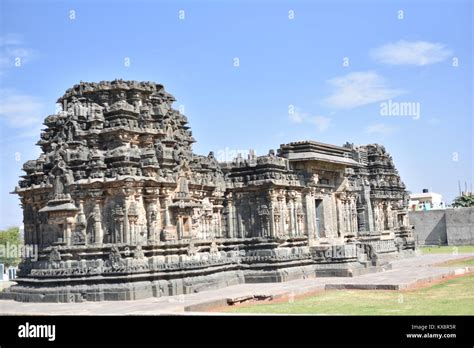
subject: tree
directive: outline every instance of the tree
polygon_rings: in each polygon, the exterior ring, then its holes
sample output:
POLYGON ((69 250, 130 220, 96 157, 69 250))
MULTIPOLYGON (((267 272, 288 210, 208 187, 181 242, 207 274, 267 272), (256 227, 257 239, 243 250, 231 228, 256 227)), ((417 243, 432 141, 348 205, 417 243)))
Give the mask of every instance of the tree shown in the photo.
POLYGON ((4 263, 6 267, 13 266, 17 266, 21 260, 21 251, 22 243, 19 228, 17 227, 11 227, 5 230, 0 231, 0 263, 4 263))
POLYGON ((462 195, 456 198, 455 198, 452 204, 453 207, 473 207, 474 205, 474 195, 462 195))

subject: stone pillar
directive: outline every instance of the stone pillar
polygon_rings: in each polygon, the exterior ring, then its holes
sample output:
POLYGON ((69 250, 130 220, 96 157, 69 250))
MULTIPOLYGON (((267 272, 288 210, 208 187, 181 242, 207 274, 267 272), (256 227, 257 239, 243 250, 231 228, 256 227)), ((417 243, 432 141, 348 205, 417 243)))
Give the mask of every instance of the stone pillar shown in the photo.
POLYGON ((144 197, 146 214, 147 224, 147 241, 152 243, 157 241, 157 237, 158 229, 157 227, 159 214, 159 209, 157 205, 159 204, 158 193, 154 190, 147 190, 146 194, 144 197))
POLYGON ((386 230, 387 221, 386 206, 385 202, 381 204, 381 223, 380 221, 381 229, 382 231, 386 230))
POLYGON ((287 213, 287 207, 286 196, 283 192, 280 203, 281 215, 280 235, 280 237, 286 238, 288 235, 288 231, 286 227, 286 222, 288 214, 287 213))
POLYGON ((32 235, 30 226, 32 222, 33 218, 33 208, 31 202, 27 208, 23 201, 25 200, 22 200, 22 204, 20 205, 23 210, 23 215, 24 237, 24 243, 27 244, 32 244, 32 235))
POLYGON ((176 225, 177 239, 179 240, 183 239, 184 229, 183 223, 183 219, 182 215, 178 214, 177 218, 176 219, 176 225))
MULTIPOLYGON (((34 207, 34 219, 31 223, 30 225, 29 240, 26 244, 38 244, 37 241, 37 221, 36 223, 37 218, 38 218, 36 209, 34 207)), ((25 226, 25 235, 26 233, 26 224, 25 226)))
POLYGON ((227 198, 227 237, 230 238, 234 238, 234 235, 233 212, 234 211, 233 202, 230 194, 230 198, 227 198))
POLYGON ((233 230, 233 237, 236 238, 241 238, 240 218, 239 209, 240 211, 239 201, 235 199, 236 198, 232 193, 232 210, 231 219, 231 223, 233 230))
POLYGON ((169 204, 168 199, 165 199, 164 216, 164 223, 165 227, 166 227, 170 226, 171 222, 169 211, 169 204))
POLYGON ((350 204, 349 200, 346 200, 344 203, 344 212, 345 226, 345 230, 347 233, 351 233, 351 217, 350 204))
POLYGON ((124 211, 120 206, 116 206, 113 210, 114 228, 114 233, 112 239, 112 243, 124 243, 124 211))
POLYGON ((136 226, 136 217, 134 216, 130 216, 129 214, 130 230, 130 243, 133 245, 137 245, 136 226))
POLYGON ((134 188, 130 187, 129 183, 125 183, 126 187, 122 189, 123 195, 124 193, 124 203, 123 230, 123 243, 128 244, 132 243, 132 238, 131 225, 129 215, 129 210, 132 203, 131 201, 130 203, 130 198, 134 193, 134 188))
POLYGON ((74 244, 74 242, 87 245, 88 240, 87 235, 86 226, 87 228, 87 221, 86 217, 84 213, 84 195, 79 195, 77 203, 78 207, 79 206, 77 214, 75 221, 75 225, 72 239, 71 244, 74 244))
POLYGON ((128 218, 130 225, 130 243, 134 245, 139 245, 138 234, 139 232, 137 223, 138 221, 138 213, 136 207, 136 202, 132 201, 128 210, 128 218))
POLYGON ((389 203, 388 201, 386 210, 387 212, 387 229, 391 230, 392 229, 396 226, 394 226, 393 212, 390 201, 389 203))
POLYGON ((95 244, 99 244, 99 245, 103 243, 103 231, 102 229, 101 218, 100 201, 96 201, 94 211, 94 229, 93 227, 94 233, 94 240, 95 244))
POLYGON ((310 191, 309 190, 304 192, 303 200, 304 200, 303 208, 305 208, 303 210, 306 215, 306 227, 304 231, 304 232, 308 237, 309 240, 315 239, 315 228, 314 223, 316 219, 314 210, 315 208, 315 202, 310 191))
POLYGON ((102 215, 101 214, 101 204, 103 192, 102 190, 92 190, 88 192, 88 193, 91 198, 94 202, 94 207, 92 213, 93 228, 94 238, 94 244, 101 245, 103 242, 102 215))
POLYGON ((72 244, 72 226, 74 222, 74 218, 72 217, 68 217, 66 218, 65 229, 65 239, 64 241, 67 246, 73 245, 72 244))
POLYGON ((297 201, 296 197, 293 197, 292 200, 292 204, 293 212, 292 210, 293 218, 293 236, 298 236, 299 234, 298 218, 297 213, 298 208, 297 205, 297 201))
MULTIPOLYGON (((173 226, 172 223, 170 213, 170 204, 171 200, 169 191, 165 189, 163 192, 163 207, 164 205, 163 212, 163 226, 162 230, 164 240, 177 239, 178 235, 177 226, 173 226)), ((178 217, 176 216, 177 221, 179 221, 178 217)))
POLYGON ((374 226, 376 231, 382 231, 383 229, 381 225, 381 213, 382 215, 381 209, 380 202, 376 202, 374 205, 374 226))
POLYGON ((48 223, 46 222, 48 221, 43 221, 45 220, 44 215, 45 217, 45 213, 40 213, 39 216, 39 221, 37 229, 37 235, 38 239, 37 240, 39 247, 42 247, 44 243, 43 240, 43 234, 44 230, 43 226, 48 223))
POLYGON ((37 244, 36 239, 37 238, 36 233, 36 226, 38 218, 37 208, 32 199, 28 199, 24 198, 22 200, 23 215, 24 219, 23 218, 24 228, 24 238, 25 244, 37 244))
POLYGON ((273 192, 269 192, 267 196, 269 213, 268 220, 269 218, 269 237, 271 238, 275 238, 276 234, 275 228, 274 213, 274 196, 273 192))
POLYGON ((130 233, 129 228, 128 209, 128 204, 127 199, 128 201, 127 196, 124 201, 124 209, 123 226, 122 231, 123 229, 123 238, 122 242, 126 244, 130 243, 130 233))
POLYGON ((357 210, 357 227, 358 231, 367 231, 368 229, 366 218, 366 214, 364 206, 360 206, 357 210))
POLYGON ((124 243, 129 244, 136 244, 135 232, 136 233, 135 225, 138 219, 138 215, 136 209, 135 196, 136 190, 134 186, 133 182, 124 182, 124 188, 122 188, 122 192, 124 196, 124 212, 123 223, 124 239, 124 243))
POLYGON ((364 200, 366 207, 366 230, 371 231, 375 230, 374 219, 372 205, 370 197, 370 186, 368 185, 364 185, 364 200))
POLYGON ((285 203, 286 203, 285 216, 286 229, 285 232, 286 237, 292 237, 292 217, 291 200, 289 200, 287 199, 285 203))
POLYGON ((216 212, 215 215, 215 227, 216 229, 215 234, 217 238, 219 238, 223 237, 222 234, 222 220, 221 208, 219 207, 216 212))
POLYGON ((343 222, 343 206, 340 197, 336 197, 336 201, 337 219, 337 235, 341 237, 344 235, 343 222))
POLYGON ((214 239, 215 237, 215 231, 213 225, 214 216, 211 210, 206 216, 207 226, 207 238, 214 239))
POLYGON ((35 205, 35 215, 34 230, 33 234, 32 243, 37 245, 41 245, 41 222, 40 215, 39 211, 40 207, 35 205))
POLYGON ((24 236, 24 243, 27 244, 36 244, 35 241, 35 231, 37 216, 36 208, 31 201, 30 205, 28 209, 28 213, 26 212, 26 208, 24 202, 23 204, 23 199, 21 205, 24 210, 23 211, 24 236))
POLYGON ((352 197, 351 202, 351 217, 352 227, 352 231, 354 235, 358 235, 358 228, 357 217, 356 202, 355 197, 352 197))
POLYGON ((241 213, 241 209, 238 209, 237 212, 237 234, 239 238, 245 238, 245 234, 244 233, 242 220, 241 213))

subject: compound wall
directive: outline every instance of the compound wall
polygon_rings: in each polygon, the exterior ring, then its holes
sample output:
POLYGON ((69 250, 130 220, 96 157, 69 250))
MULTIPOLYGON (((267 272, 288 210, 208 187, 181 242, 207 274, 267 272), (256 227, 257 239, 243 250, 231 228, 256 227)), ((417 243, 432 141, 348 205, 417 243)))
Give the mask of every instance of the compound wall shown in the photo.
POLYGON ((474 245, 474 238, 473 234, 474 222, 474 207, 468 208, 461 208, 441 210, 421 211, 415 211, 409 212, 409 219, 411 224, 414 225, 414 238, 418 245, 474 245))

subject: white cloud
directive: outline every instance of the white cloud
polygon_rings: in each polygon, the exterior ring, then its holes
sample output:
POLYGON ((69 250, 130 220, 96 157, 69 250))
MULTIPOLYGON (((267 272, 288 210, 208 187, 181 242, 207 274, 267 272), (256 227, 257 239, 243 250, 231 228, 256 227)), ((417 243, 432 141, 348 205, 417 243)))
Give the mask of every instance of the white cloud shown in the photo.
POLYGON ((23 44, 23 41, 21 35, 12 33, 9 33, 2 36, 0 36, 0 46, 19 45, 23 44))
POLYGON ((424 41, 414 41, 412 42, 401 40, 400 41, 386 44, 382 46, 378 47, 371 51, 372 58, 381 63, 384 63, 392 65, 413 65, 422 66, 437 63, 446 60, 453 52, 449 50, 443 44, 424 41))
POLYGON ((306 123, 308 123, 316 125, 319 131, 323 132, 329 128, 331 121, 331 119, 323 116, 311 116, 309 113, 303 112, 296 108, 293 112, 289 113, 289 118, 291 122, 299 124, 306 123))
POLYGON ((396 129, 385 124, 380 123, 378 124, 369 125, 366 129, 366 133, 371 134, 388 135, 394 132, 395 130, 396 129))
POLYGON ((21 35, 17 34, 7 34, 0 37, 0 48, 1 52, 0 63, 0 74, 4 73, 8 69, 15 67, 15 63, 19 62, 22 66, 23 65, 29 62, 37 56, 37 52, 36 51, 26 47, 25 46, 23 41, 21 35))
POLYGON ((289 112, 289 117, 291 122, 296 123, 303 123, 309 116, 310 115, 306 113, 302 113, 297 109, 290 113, 289 112))
POLYGON ((377 102, 395 97, 405 93, 400 89, 393 89, 388 87, 384 78, 375 72, 369 71, 367 72, 356 72, 331 79, 327 81, 334 89, 333 93, 328 97, 323 100, 323 103, 330 107, 336 108, 347 109, 353 108, 377 102))
POLYGON ((331 119, 323 116, 316 116, 309 120, 309 122, 315 124, 320 132, 322 132, 328 129, 331 123, 331 119))
POLYGON ((0 89, 0 117, 5 119, 9 125, 16 128, 27 127, 38 124, 41 120, 40 117, 44 111, 44 105, 35 97, 19 93, 12 89, 0 89))

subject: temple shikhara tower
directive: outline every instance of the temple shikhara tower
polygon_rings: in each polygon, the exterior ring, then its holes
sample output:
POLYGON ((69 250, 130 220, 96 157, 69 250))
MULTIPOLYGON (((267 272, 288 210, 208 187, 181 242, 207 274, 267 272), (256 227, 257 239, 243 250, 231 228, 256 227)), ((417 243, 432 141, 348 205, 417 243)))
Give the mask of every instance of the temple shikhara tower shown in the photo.
POLYGON ((231 162, 219 162, 211 151, 206 157, 192 152, 193 137, 186 116, 171 107, 175 98, 157 83, 116 80, 97 83, 82 82, 67 91, 58 101, 63 107, 61 112, 46 117, 38 145, 43 149, 40 158, 24 163, 24 174, 14 192, 20 196, 24 214, 25 244, 39 245, 38 259, 28 258, 21 263, 17 284, 1 294, 1 298, 11 298, 21 301, 69 302, 133 299, 189 293, 245 282, 276 282, 300 278, 326 276, 349 276, 381 270, 392 259, 408 255, 414 250, 414 244, 407 216, 408 195, 391 158, 382 145, 355 146, 349 143, 337 146, 311 141, 292 142, 257 158, 253 151, 245 158, 239 156, 231 162))

